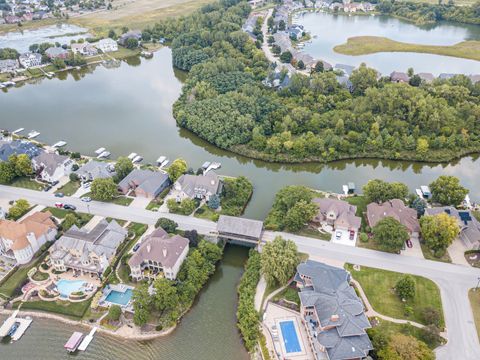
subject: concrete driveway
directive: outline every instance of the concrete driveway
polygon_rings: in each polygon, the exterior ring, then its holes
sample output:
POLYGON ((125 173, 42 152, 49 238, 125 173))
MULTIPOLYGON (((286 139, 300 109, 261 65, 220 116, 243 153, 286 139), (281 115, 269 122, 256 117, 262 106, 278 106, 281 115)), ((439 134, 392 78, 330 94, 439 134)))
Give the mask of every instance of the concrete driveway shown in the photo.
POLYGON ((333 231, 331 239, 331 242, 338 244, 350 246, 356 246, 357 234, 359 233, 355 232, 353 239, 350 238, 350 232, 347 230, 342 230, 338 229, 333 231), (338 233, 341 236, 337 236, 338 233))
POLYGON ((129 207, 133 208, 144 209, 145 209, 152 199, 144 197, 135 197, 133 201, 130 203, 129 207))
POLYGON ((420 244, 419 238, 417 237, 412 236, 410 240, 411 240, 412 244, 412 248, 408 248, 408 246, 405 246, 405 250, 402 250, 401 253, 403 255, 416 257, 420 258, 424 258, 422 250, 420 244))
POLYGON ((453 243, 451 244, 447 250, 453 263, 466 266, 470 266, 466 259, 465 258, 464 253, 468 250, 461 240, 459 239, 455 239, 453 243))

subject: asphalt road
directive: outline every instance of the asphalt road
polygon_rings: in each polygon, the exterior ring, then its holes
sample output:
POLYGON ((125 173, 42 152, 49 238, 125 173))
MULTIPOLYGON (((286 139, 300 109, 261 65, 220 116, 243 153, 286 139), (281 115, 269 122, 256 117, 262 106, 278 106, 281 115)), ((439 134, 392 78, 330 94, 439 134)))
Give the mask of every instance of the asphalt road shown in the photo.
MULTIPOLYGON (((279 235, 295 241, 300 251, 312 255, 324 257, 360 265, 423 276, 432 280, 440 287, 447 331, 448 343, 436 350, 437 358, 443 360, 459 359, 464 360, 475 360, 480 358, 480 346, 468 297, 468 289, 475 287, 480 276, 480 269, 458 265, 431 261, 419 258, 386 253, 362 248, 346 246, 311 238, 286 233, 265 231, 264 240, 268 241, 279 235)), ((107 203, 93 201, 87 204, 77 198, 65 197, 60 199, 49 193, 0 185, 0 197, 8 200, 27 199, 30 203, 53 207, 56 201, 76 205, 77 211, 149 224, 155 224, 159 217, 166 217, 178 222, 180 230, 195 229, 200 233, 207 234, 216 230, 216 223, 192 217, 154 212, 143 209, 138 209, 107 203)))

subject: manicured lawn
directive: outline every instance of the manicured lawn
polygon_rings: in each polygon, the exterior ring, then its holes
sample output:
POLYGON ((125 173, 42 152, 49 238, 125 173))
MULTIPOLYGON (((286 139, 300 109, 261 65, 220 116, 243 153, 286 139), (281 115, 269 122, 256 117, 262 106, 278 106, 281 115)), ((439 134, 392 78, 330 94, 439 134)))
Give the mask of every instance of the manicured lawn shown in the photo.
MULTIPOLYGON (((64 315, 71 318, 77 319, 81 319, 89 308, 91 302, 91 298, 85 301, 74 303, 67 301, 63 301, 59 300, 50 302, 44 301, 32 301, 24 302, 22 306, 22 310, 35 310, 42 311, 64 315)), ((18 307, 18 303, 14 303, 14 307, 18 307)))
POLYGON ((445 254, 441 257, 440 258, 435 256, 434 255, 432 251, 424 244, 422 242, 420 243, 422 252, 425 258, 425 259, 443 262, 447 263, 451 263, 452 261, 447 251, 445 254))
POLYGON ((107 201, 95 199, 95 198, 90 192, 81 196, 82 198, 87 197, 91 197, 93 200, 98 201, 110 203, 118 205, 126 206, 130 205, 130 203, 135 199, 128 197, 122 196, 118 196, 112 199, 107 201))
POLYGON ((369 36, 358 36, 347 39, 346 43, 334 47, 334 51, 347 55, 360 55, 371 54, 381 52, 408 52, 425 53, 450 56, 475 60, 480 60, 480 41, 465 41, 452 45, 445 46, 435 45, 415 44, 396 41, 385 37, 369 36))
POLYGON ((70 213, 75 215, 79 220, 79 221, 78 225, 82 226, 87 223, 92 219, 94 215, 80 212, 76 212, 69 210, 62 209, 54 207, 48 207, 44 209, 43 208, 42 212, 46 212, 47 211, 51 212, 53 216, 59 219, 64 219, 66 215, 70 213))
POLYGON ((33 280, 39 281, 43 281, 49 278, 49 274, 39 271, 38 271, 32 276, 33 280))
POLYGON ((472 213, 477 220, 480 221, 480 211, 472 211, 472 213))
POLYGON ((8 278, 3 280, 0 286, 0 292, 6 296, 11 297, 15 294, 15 290, 24 283, 27 278, 27 274, 29 270, 38 265, 42 262, 45 257, 47 253, 45 253, 39 257, 31 263, 23 266, 18 267, 16 271, 8 278))
POLYGON ((129 278, 130 270, 127 264, 123 264, 122 261, 123 258, 137 242, 140 237, 144 234, 148 227, 146 224, 136 223, 132 223, 128 226, 129 234, 134 233, 135 235, 133 239, 129 240, 121 251, 118 255, 119 260, 118 265, 118 273, 121 281, 125 283, 130 283, 129 278))
POLYGON ((350 271, 353 278, 359 282, 375 311, 384 315, 399 319, 411 320, 420 323, 425 323, 422 315, 424 307, 431 307, 437 309, 442 315, 441 325, 444 326, 443 313, 439 288, 431 280, 418 276, 413 276, 416 284, 415 298, 406 303, 413 308, 413 314, 409 316, 405 314, 405 305, 395 292, 394 288, 398 280, 404 276, 403 274, 389 271, 365 267, 362 266, 360 271, 354 271, 352 265, 347 264, 346 269, 350 271))
POLYGON ((211 209, 206 205, 201 206, 203 207, 198 208, 194 214, 195 217, 214 221, 218 221, 219 215, 220 214, 211 209))
POLYGON ((300 299, 298 293, 298 291, 289 287, 288 287, 273 297, 272 301, 278 301, 282 299, 284 299, 288 301, 293 302, 300 306, 300 299))
POLYGON ((66 196, 72 196, 80 187, 80 182, 78 181, 70 181, 64 185, 56 191, 56 193, 60 192, 64 194, 66 196))
POLYGON ((19 177, 14 179, 14 181, 9 185, 11 186, 41 191, 44 189, 44 185, 38 182, 27 177, 19 177))
POLYGON ((310 227, 306 227, 295 233, 299 235, 313 238, 326 241, 330 241, 332 236, 331 234, 319 232, 318 230, 310 227))
POLYGON ((107 222, 112 222, 110 221, 114 220, 120 225, 122 226, 128 221, 119 219, 108 217, 106 219, 107 222))
POLYGON ((71 211, 58 208, 54 207, 48 207, 42 210, 42 212, 44 212, 48 211, 55 217, 59 219, 63 219, 71 211))
POLYGON ((469 297, 470 303, 474 317, 475 324, 477 331, 477 335, 480 341, 480 290, 470 289, 469 293, 469 297))

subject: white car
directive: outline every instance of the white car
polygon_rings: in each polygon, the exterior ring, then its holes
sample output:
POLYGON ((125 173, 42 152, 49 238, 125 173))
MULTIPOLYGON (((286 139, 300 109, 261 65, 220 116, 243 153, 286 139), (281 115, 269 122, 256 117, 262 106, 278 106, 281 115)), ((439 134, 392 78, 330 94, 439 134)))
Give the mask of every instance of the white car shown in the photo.
POLYGON ((86 182, 82 184, 82 186, 85 190, 86 189, 90 188, 91 183, 90 182, 86 182))
POLYGON ((84 202, 90 202, 91 200, 91 198, 89 197, 83 197, 80 199, 84 202))
POLYGON ((341 231, 337 231, 335 235, 336 235, 336 239, 339 240, 342 236, 342 232, 341 231))

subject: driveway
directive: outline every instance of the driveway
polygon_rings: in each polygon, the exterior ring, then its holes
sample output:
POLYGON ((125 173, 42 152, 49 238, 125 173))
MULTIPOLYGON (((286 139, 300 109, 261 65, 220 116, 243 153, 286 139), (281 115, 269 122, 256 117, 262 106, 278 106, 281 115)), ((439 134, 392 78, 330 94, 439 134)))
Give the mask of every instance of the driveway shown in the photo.
POLYGON ((409 247, 405 246, 405 250, 402 250, 401 254, 403 255, 416 257, 420 258, 424 258, 422 250, 420 244, 419 238, 417 237, 412 236, 410 240, 411 240, 412 244, 412 248, 407 248, 409 247))
POLYGON ((331 242, 338 244, 355 247, 358 233, 356 231, 352 240, 350 237, 350 232, 347 230, 342 230, 338 229, 332 232, 331 242), (341 236, 336 236, 339 235, 341 236))
POLYGON ((152 199, 144 197, 135 197, 133 201, 130 203, 129 207, 133 208, 144 209, 145 209, 152 199))
POLYGON ((466 259, 465 258, 464 253, 468 250, 461 240, 459 239, 455 239, 453 243, 451 244, 447 250, 453 263, 466 266, 470 266, 466 259))

